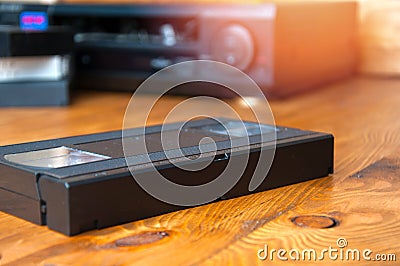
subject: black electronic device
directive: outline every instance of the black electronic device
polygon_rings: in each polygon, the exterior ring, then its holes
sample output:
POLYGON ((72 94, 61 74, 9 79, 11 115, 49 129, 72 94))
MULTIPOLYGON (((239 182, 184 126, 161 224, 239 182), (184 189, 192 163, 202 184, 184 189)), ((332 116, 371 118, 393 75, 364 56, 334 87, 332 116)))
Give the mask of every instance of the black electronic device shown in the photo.
MULTIPOLYGON (((188 4, 154 5, 51 5, 48 10, 52 25, 70 25, 76 33, 75 37, 76 49, 77 87, 120 90, 134 90, 144 80, 152 74, 161 69, 180 62, 203 59, 224 62, 245 72, 261 87, 270 87, 273 83, 273 32, 275 12, 275 6, 271 4, 255 5, 192 5, 188 4)), ((203 91, 209 91, 211 95, 220 96, 233 96, 234 94, 220 88, 214 88, 203 91)), ((184 86, 173 92, 187 94, 198 94, 192 86, 184 86)), ((184 77, 185 73, 178 73, 168 79, 175 80, 184 77)), ((230 79, 235 77, 226 77, 230 79)))
POLYGON ((6 2, 2 1, 4 2, 0 2, 0 25, 9 25, 18 26, 24 29, 39 30, 43 30, 47 28, 48 24, 48 15, 47 13, 48 9, 48 5, 46 5, 35 3, 30 4, 25 2, 6 2))
MULTIPOLYGON (((186 207, 171 204, 158 200, 143 190, 132 176, 127 166, 128 157, 124 156, 121 131, 110 132, 27 143, 0 147, 0 210, 68 235, 73 235, 89 230, 146 218, 182 209, 186 207)), ((214 119, 200 119, 186 122, 182 129, 179 124, 167 124, 167 131, 174 133, 179 130, 180 150, 184 151, 184 156, 190 158, 199 156, 199 141, 205 137, 212 138, 216 144, 211 163, 204 169, 197 171, 186 171, 177 167, 166 157, 166 153, 163 149, 160 135, 162 126, 146 127, 144 136, 141 129, 129 129, 129 137, 135 139, 144 139, 148 147, 148 154, 156 171, 175 183, 191 186, 214 180, 233 158, 241 158, 242 151, 247 149, 249 153, 248 163, 238 182, 227 192, 218 198, 224 200, 329 175, 333 172, 333 135, 284 127, 277 127, 244 121, 245 130, 237 131, 241 121, 219 119, 230 126, 234 135, 228 135, 221 123, 214 119), (256 190, 249 192, 249 183, 261 152, 275 148, 275 158, 266 177, 256 190), (238 140, 249 139, 247 145, 231 147, 229 136, 238 140)), ((155 169, 140 160, 144 156, 138 150, 129 155, 130 161, 129 165, 137 168, 150 179, 155 173, 155 169)))
MULTIPOLYGON (((16 19, 24 16, 30 9, 47 13, 48 25, 69 26, 75 33, 75 72, 74 85, 79 88, 122 90, 132 91, 139 86, 141 82, 157 71, 173 64, 190 60, 206 59, 224 62, 236 67, 250 75, 260 86, 267 87, 272 85, 273 76, 273 21, 275 13, 275 6, 271 4, 256 5, 217 5, 163 4, 100 5, 78 4, 32 5, 3 3, 3 17, 13 17, 13 19, 2 19, 3 23, 13 23, 23 27, 23 19, 16 19)), ((224 97, 235 96, 232 92, 210 84, 201 90, 207 94, 224 97)), ((173 91, 174 93, 197 94, 193 84, 189 86, 183 85, 173 91)), ((179 79, 185 73, 175 73, 176 76, 169 76, 170 80, 179 79)))
POLYGON ((32 56, 39 56, 58 55, 71 54, 74 48, 73 33, 69 28, 63 26, 55 27, 49 27, 45 30, 25 30, 16 26, 0 25, 0 57, 9 57, 32 56))
MULTIPOLYGON (((75 87, 80 88, 133 91, 150 75, 163 68, 183 61, 204 59, 218 61, 234 66, 250 76, 267 96, 286 96, 354 75, 357 65, 357 4, 353 1, 272 1, 255 4, 234 3, 214 4, 190 4, 186 3, 158 4, 141 3, 107 4, 56 3, 51 5, 7 3, 0 3, 0 24, 9 25, 17 25, 24 29, 43 29, 54 25, 70 27, 74 31, 76 75, 74 79, 75 87)), ((198 95, 203 94, 221 97, 231 97, 236 95, 230 91, 209 84, 200 88, 193 86, 181 86, 170 93, 198 95)), ((177 73, 169 76, 169 80, 180 80, 186 74, 177 73)), ((227 81, 236 77, 227 75, 227 81)))

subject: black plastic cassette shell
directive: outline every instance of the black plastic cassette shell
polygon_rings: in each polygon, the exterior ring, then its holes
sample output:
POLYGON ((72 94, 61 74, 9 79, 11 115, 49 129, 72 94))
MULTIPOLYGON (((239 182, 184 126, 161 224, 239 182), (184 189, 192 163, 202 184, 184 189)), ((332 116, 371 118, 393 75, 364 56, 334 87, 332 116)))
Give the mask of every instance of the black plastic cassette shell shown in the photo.
MULTIPOLYGON (((62 146, 75 147, 86 151, 94 143, 107 140, 115 140, 114 145, 119 146, 121 131, 111 132, 0 147, 0 202, 1 210, 38 224, 45 224, 52 229, 68 235, 73 235, 92 229, 100 228, 149 217, 177 210, 184 208, 159 201, 142 190, 132 177, 126 166, 125 159, 120 158, 63 168, 39 171, 11 163, 4 159, 5 154, 16 153, 62 146)), ((266 179, 255 192, 261 191, 325 176, 333 172, 333 136, 328 134, 281 127, 279 131, 274 161, 266 179)), ((154 155, 159 157, 157 169, 177 183, 184 182, 188 185, 195 184, 200 180, 207 182, 207 177, 214 177, 215 173, 223 169, 231 156, 241 156, 239 152, 221 149, 214 162, 207 168, 189 176, 162 158, 162 154, 154 155)), ((248 185, 258 158, 260 149, 269 149, 268 143, 261 144, 253 137, 250 154, 249 163, 242 177, 232 190, 220 198, 227 199, 249 194, 248 185)), ((147 127, 146 133, 156 132, 160 130, 160 126, 147 127)), ((199 120, 194 123, 207 124, 211 120, 199 120)), ((99 152, 94 149, 89 152, 99 152)))

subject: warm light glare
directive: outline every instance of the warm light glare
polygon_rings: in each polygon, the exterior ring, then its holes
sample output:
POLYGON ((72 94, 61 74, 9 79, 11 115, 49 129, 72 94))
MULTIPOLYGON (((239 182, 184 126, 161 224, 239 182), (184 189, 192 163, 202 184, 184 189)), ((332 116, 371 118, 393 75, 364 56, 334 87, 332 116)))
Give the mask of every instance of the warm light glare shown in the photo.
POLYGON ((260 101, 260 99, 256 97, 244 97, 239 99, 241 105, 245 107, 253 107, 257 106, 260 101))

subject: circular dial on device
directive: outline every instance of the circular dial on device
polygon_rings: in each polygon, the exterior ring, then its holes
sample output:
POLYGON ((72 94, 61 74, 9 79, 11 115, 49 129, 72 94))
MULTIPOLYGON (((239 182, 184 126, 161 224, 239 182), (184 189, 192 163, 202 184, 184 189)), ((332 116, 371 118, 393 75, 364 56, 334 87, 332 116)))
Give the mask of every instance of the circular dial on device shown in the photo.
POLYGON ((238 24, 232 24, 218 31, 214 37, 211 44, 211 57, 215 60, 226 63, 235 67, 241 70, 248 68, 252 61, 254 56, 254 44, 253 39, 249 31, 244 27, 238 24))

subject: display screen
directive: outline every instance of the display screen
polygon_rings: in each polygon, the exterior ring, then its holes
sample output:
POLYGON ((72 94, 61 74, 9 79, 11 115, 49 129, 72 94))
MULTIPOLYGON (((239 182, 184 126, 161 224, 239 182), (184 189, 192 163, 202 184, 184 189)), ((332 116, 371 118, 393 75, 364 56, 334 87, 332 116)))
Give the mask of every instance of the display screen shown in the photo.
POLYGON ((45 12, 29 11, 24 11, 26 12, 21 12, 20 17, 20 28, 24 30, 34 30, 43 31, 47 29, 48 27, 48 20, 47 13, 45 12))

